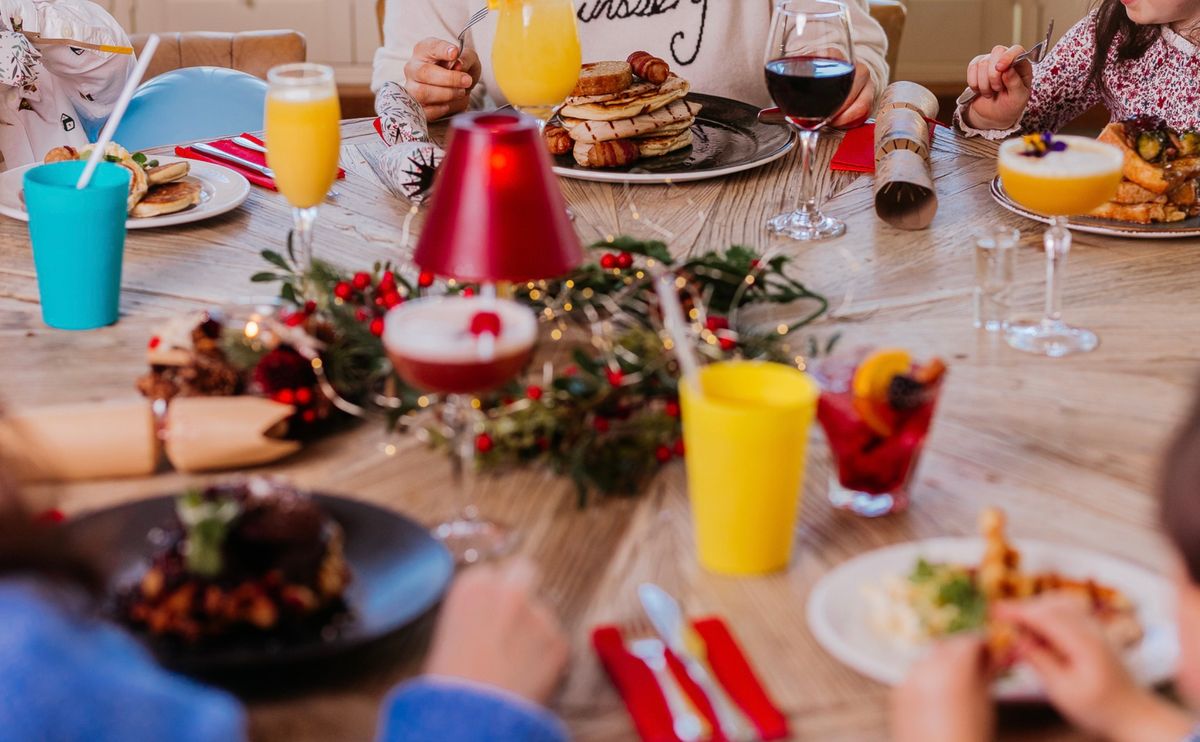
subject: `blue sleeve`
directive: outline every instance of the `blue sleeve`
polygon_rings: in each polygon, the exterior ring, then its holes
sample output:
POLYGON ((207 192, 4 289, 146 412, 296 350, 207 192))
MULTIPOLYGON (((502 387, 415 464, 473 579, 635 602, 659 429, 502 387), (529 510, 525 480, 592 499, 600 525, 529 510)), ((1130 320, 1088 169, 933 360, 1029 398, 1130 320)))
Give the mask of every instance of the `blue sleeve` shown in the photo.
POLYGON ((133 740, 171 740, 175 742, 237 742, 245 739, 246 727, 243 709, 233 697, 162 670, 133 638, 111 625, 79 615, 65 604, 64 597, 31 580, 0 579, 0 711, 0 742, 39 740, 87 740, 91 742, 113 742, 133 740))
POLYGON ((568 735, 562 722, 546 710, 527 701, 479 686, 446 680, 418 679, 399 686, 385 701, 378 742, 566 742, 568 735))

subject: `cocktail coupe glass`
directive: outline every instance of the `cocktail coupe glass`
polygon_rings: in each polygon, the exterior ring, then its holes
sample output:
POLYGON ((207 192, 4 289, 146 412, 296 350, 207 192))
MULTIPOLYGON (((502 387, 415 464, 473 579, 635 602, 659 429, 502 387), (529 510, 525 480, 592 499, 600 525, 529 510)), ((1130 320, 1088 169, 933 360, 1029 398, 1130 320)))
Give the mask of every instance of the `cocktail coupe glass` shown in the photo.
POLYGON ((770 96, 800 137, 802 160, 800 203, 796 210, 772 218, 766 225, 771 232, 802 241, 820 240, 844 234, 846 227, 842 221, 821 213, 816 187, 815 158, 821 130, 845 104, 853 88, 855 63, 847 6, 832 0, 776 0, 765 61, 766 82, 770 96))
POLYGON ((491 0, 491 5, 499 10, 492 55, 493 70, 499 87, 513 107, 537 119, 543 128, 553 115, 555 108, 570 95, 578 80, 582 60, 574 4, 569 0, 491 0))
POLYGON ((538 320, 531 310, 515 302, 496 298, 493 290, 478 296, 451 295, 411 300, 391 310, 385 317, 384 344, 396 372, 408 385, 444 397, 443 420, 446 426, 452 454, 454 487, 461 501, 456 515, 434 527, 434 533, 462 564, 498 557, 512 548, 515 534, 510 527, 481 517, 473 495, 474 478, 468 483, 467 471, 474 468, 477 413, 473 400, 479 395, 494 390, 518 377, 531 359, 538 335, 538 320))
POLYGON ((1005 192, 1017 203, 1035 212, 1051 217, 1051 226, 1046 230, 1044 240, 1047 258, 1045 311, 1042 320, 1009 323, 1005 331, 1006 340, 1011 347, 1026 352, 1053 357, 1095 350, 1099 341, 1095 332, 1068 324, 1062 320, 1062 297, 1064 274, 1072 240, 1066 217, 1088 213, 1113 197, 1122 178, 1123 156, 1118 148, 1086 137, 1039 134, 1008 141, 1000 146, 998 168, 1005 192))
POLYGON ((306 273, 311 266, 313 250, 313 230, 318 207, 325 199, 337 176, 340 153, 340 107, 333 69, 324 65, 299 63, 276 66, 268 72, 269 87, 266 102, 265 137, 268 164, 272 170, 277 188, 293 208, 293 251, 300 268, 306 273))

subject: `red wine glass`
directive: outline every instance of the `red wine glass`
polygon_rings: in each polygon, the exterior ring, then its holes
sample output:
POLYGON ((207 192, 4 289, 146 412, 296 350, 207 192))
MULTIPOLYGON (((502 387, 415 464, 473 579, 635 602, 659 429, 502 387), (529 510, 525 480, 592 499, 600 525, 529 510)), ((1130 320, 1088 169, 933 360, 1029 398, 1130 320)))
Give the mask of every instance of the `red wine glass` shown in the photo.
POLYGON ((845 223, 820 213, 813 162, 821 130, 845 105, 853 89, 856 68, 846 6, 833 0, 778 0, 775 5, 769 41, 765 57, 765 75, 769 93, 788 121, 799 133, 802 156, 802 177, 799 207, 795 211, 776 216, 767 223, 771 231, 800 241, 813 241, 837 236, 845 233, 845 223))

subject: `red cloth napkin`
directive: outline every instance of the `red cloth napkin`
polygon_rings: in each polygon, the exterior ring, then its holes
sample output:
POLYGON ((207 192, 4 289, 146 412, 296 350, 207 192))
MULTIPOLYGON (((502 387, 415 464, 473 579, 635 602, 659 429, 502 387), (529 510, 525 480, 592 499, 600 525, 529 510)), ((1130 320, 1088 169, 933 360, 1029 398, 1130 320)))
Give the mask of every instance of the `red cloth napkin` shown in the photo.
MULTIPOLYGON (((875 169, 874 156, 874 121, 848 130, 843 139, 831 162, 831 169, 850 172, 865 173, 873 173, 875 169)), ((930 144, 932 144, 938 122, 927 119, 930 126, 930 144)))
MULTIPOLYGON (((200 153, 187 146, 178 146, 175 151, 177 156, 217 164, 235 170, 244 176, 252 183, 271 190, 277 190, 274 180, 257 172, 246 169, 236 164, 208 156, 200 153)), ((266 157, 263 153, 235 144, 231 138, 208 142, 211 146, 222 151, 239 157, 253 163, 266 166, 266 157)), ((241 136, 260 145, 264 144, 261 138, 244 132, 241 136)), ((345 171, 339 167, 337 178, 342 180, 345 176, 345 171)))
MULTIPOLYGON (((621 631, 615 625, 596 627, 592 636, 595 651, 623 699, 641 738, 646 742, 679 742, 672 729, 671 716, 663 693, 649 668, 627 650, 621 631)), ((751 720, 764 740, 785 739, 788 735, 787 719, 777 708, 758 680, 740 647, 721 618, 705 618, 692 623, 707 647, 707 659, 717 680, 726 690, 732 699, 751 720)), ((703 692, 690 678, 679 661, 672 654, 668 660, 673 673, 699 713, 706 718, 714 731, 713 739, 717 741, 726 739, 716 733, 717 723, 711 705, 703 692)))

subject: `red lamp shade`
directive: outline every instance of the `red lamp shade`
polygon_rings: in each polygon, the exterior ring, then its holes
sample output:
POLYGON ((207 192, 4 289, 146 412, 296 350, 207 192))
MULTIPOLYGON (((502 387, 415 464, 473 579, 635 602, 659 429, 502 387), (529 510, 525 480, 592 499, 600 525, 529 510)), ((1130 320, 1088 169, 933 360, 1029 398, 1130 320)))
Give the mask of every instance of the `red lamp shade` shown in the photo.
POLYGON ((413 260, 422 270, 468 282, 525 281, 553 278, 564 274, 582 263, 582 250, 551 168, 550 158, 535 119, 511 113, 484 112, 460 115, 451 122, 446 155, 434 182, 431 210, 422 230, 413 260))

